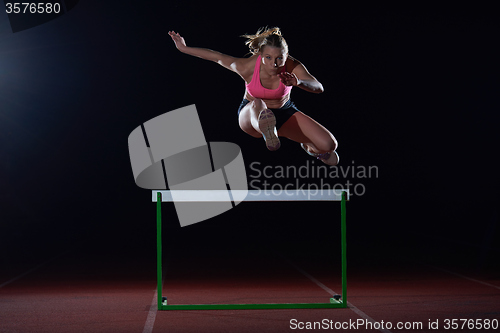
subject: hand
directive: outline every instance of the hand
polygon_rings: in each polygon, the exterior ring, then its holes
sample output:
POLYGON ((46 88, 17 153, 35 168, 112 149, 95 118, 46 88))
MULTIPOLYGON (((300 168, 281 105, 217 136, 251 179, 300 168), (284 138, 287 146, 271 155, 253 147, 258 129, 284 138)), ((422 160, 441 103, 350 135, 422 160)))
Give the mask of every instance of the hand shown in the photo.
POLYGON ((299 84, 299 80, 295 74, 287 72, 282 73, 278 74, 281 80, 285 86, 298 86, 299 84))
POLYGON ((178 50, 182 51, 183 49, 187 47, 184 38, 178 33, 173 32, 175 31, 169 31, 168 33, 174 42, 178 50))

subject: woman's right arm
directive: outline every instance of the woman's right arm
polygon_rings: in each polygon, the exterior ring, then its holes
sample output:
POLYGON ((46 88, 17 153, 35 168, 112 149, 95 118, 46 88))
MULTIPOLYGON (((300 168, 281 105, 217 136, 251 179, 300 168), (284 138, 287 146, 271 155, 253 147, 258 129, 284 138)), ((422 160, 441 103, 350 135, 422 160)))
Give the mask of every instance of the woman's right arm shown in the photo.
POLYGON ((206 60, 213 61, 224 67, 241 75, 244 68, 242 65, 242 58, 237 58, 227 55, 221 53, 216 51, 204 48, 191 47, 187 46, 184 39, 180 34, 173 31, 169 31, 168 35, 169 34, 174 42, 178 50, 184 53, 201 58, 206 60))

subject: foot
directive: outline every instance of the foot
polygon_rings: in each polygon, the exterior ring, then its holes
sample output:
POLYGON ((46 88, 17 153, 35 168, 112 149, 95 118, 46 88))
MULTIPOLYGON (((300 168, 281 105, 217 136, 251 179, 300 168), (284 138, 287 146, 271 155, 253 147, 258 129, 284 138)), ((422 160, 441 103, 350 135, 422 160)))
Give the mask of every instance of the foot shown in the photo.
POLYGON ((311 156, 315 157, 325 163, 325 164, 334 166, 338 164, 339 160, 339 156, 338 155, 335 151, 319 154, 320 153, 315 153, 309 150, 309 149, 305 144, 301 143, 301 147, 311 156))
POLYGON ((272 111, 268 109, 264 109, 266 110, 261 111, 258 118, 258 127, 261 132, 266 143, 267 148, 271 151, 274 151, 280 148, 280 141, 277 134, 276 123, 276 119, 272 111))
POLYGON ((324 163, 328 165, 334 166, 338 164, 339 162, 339 157, 336 151, 332 151, 331 153, 319 154, 325 156, 318 156, 318 159, 322 161, 324 163))

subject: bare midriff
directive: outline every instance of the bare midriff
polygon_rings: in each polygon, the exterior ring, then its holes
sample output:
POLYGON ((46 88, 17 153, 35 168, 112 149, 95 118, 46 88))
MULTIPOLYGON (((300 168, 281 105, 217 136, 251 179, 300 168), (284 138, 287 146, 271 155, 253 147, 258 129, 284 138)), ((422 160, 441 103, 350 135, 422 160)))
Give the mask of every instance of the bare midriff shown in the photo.
MULTIPOLYGON (((278 100, 276 99, 263 99, 264 102, 268 108, 273 109, 278 109, 282 107, 290 98, 290 93, 278 100)), ((250 95, 246 90, 245 93, 244 98, 252 102, 252 101, 256 99, 250 95)))

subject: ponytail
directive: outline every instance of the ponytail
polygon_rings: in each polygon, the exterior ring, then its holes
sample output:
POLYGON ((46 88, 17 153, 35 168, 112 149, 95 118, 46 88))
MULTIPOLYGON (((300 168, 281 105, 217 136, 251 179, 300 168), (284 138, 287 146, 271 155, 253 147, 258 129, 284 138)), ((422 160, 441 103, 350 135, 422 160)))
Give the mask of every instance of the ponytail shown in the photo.
POLYGON ((287 53, 288 51, 288 46, 284 38, 282 37, 280 29, 278 27, 270 28, 260 28, 256 34, 252 35, 248 34, 240 36, 246 38, 247 38, 246 45, 248 45, 250 52, 254 55, 260 53, 260 52, 264 46, 271 46, 280 48, 284 48, 287 53))

